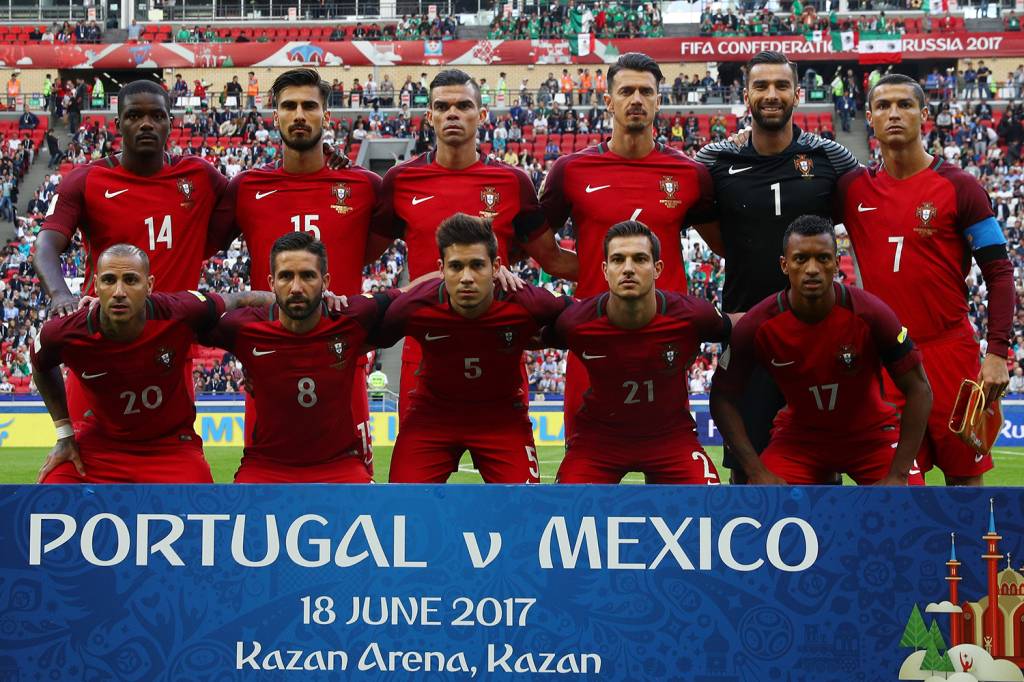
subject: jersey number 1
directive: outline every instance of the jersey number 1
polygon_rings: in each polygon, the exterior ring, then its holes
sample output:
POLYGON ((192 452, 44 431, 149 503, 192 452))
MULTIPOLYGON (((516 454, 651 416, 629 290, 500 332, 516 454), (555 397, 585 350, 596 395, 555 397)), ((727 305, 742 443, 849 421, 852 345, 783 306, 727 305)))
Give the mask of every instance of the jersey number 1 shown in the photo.
POLYGON ((172 249, 172 224, 170 215, 165 215, 157 231, 155 218, 151 217, 144 219, 148 229, 149 247, 149 251, 155 251, 158 243, 164 243, 167 249, 172 249))

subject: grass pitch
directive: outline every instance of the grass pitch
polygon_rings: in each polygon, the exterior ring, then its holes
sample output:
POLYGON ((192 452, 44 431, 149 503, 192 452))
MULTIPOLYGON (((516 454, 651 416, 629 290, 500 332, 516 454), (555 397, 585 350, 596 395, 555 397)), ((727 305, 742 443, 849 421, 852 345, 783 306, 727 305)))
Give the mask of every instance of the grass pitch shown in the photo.
MULTIPOLYGON (((43 448, 1 448, 0 453, 0 484, 23 484, 35 482, 38 470, 44 460, 48 450, 43 448)), ((1024 486, 1024 448, 996 448, 993 452, 996 467, 985 476, 985 484, 993 486, 1024 486)), ((242 454, 241 447, 208 447, 205 450, 216 483, 230 483, 242 454)), ((563 447, 543 446, 538 448, 543 483, 552 483, 564 453, 563 447)), ((376 446, 375 450, 375 479, 379 482, 387 482, 392 452, 392 447, 376 446)), ((467 454, 462 460, 460 468, 449 480, 453 483, 482 483, 479 475, 473 468, 470 458, 467 454)), ((726 476, 725 470, 721 467, 722 447, 708 447, 707 451, 718 467, 721 475, 726 476)), ((927 485, 944 485, 941 472, 933 469, 926 477, 927 485)), ((624 479, 624 483, 643 483, 643 475, 632 472, 624 479)))

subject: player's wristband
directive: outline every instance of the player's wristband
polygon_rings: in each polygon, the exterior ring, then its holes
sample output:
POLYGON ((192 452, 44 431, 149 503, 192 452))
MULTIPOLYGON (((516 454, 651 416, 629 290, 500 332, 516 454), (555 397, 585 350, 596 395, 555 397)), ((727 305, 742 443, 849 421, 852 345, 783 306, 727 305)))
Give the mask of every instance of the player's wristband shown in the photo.
POLYGON ((74 431, 72 425, 68 423, 58 425, 55 421, 56 436, 59 441, 66 438, 74 437, 74 431))

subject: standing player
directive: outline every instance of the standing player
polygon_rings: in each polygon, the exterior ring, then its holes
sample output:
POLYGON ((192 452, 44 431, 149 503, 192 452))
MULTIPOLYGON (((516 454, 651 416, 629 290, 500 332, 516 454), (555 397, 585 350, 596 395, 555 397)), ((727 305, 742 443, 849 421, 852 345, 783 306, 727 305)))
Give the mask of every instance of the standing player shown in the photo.
MULTIPOLYGON (((438 73, 429 85, 430 104, 427 116, 436 134, 436 151, 426 153, 390 169, 383 180, 384 201, 382 211, 374 220, 374 229, 387 240, 402 238, 407 243, 409 276, 414 279, 436 269, 436 230, 442 221, 458 212, 489 219, 498 244, 498 256, 506 263, 512 262, 509 257, 519 246, 548 272, 557 277, 575 279, 578 267, 575 253, 562 249, 545 225, 532 182, 521 169, 481 156, 477 149, 477 131, 483 116, 479 87, 467 73, 451 68, 438 73)), ((415 388, 421 350, 418 344, 407 340, 403 355, 399 411, 403 415, 408 407, 410 392, 415 388)))
MULTIPOLYGON (((272 281, 270 276, 271 250, 277 238, 290 232, 307 232, 324 245, 333 265, 334 285, 340 292, 360 292, 364 261, 373 262, 391 240, 374 240, 373 248, 368 250, 371 220, 380 198, 380 177, 361 167, 334 169, 327 165, 321 140, 323 128, 331 118, 326 104, 331 90, 314 69, 302 68, 287 71, 278 76, 271 89, 274 100, 274 123, 280 131, 284 148, 281 162, 241 173, 232 179, 217 207, 209 237, 209 253, 218 250, 241 234, 247 243, 251 258, 250 286, 261 289, 272 281)), ((354 382, 351 413, 362 431, 369 433, 369 410, 365 382, 354 382)), ((251 399, 247 396, 246 421, 246 441, 248 445, 255 422, 251 399)), ((372 447, 367 438, 364 457, 372 461, 372 447)), ((366 361, 365 357, 357 359, 359 369, 365 372, 366 361)))
POLYGON ((152 294, 154 280, 145 251, 128 244, 116 244, 106 249, 96 260, 93 286, 100 304, 44 324, 32 353, 35 382, 57 428, 58 440, 39 473, 40 483, 105 483, 126 482, 169 483, 212 482, 209 467, 204 459, 201 438, 194 433, 195 409, 184 369, 190 369, 189 350, 197 331, 213 326, 226 309, 269 302, 273 297, 260 291, 220 295, 187 291, 173 294, 152 294), (72 428, 60 367, 62 362, 80 382, 83 399, 93 408, 72 428))
POLYGON ((501 263, 497 240, 487 220, 458 213, 440 224, 436 236, 442 282, 426 281, 395 300, 388 311, 381 328, 382 346, 405 335, 420 341, 423 351, 417 386, 412 392, 395 446, 390 471, 390 482, 445 483, 467 448, 486 483, 537 483, 541 479, 528 409, 529 398, 522 385, 522 353, 542 327, 553 322, 569 301, 531 284, 510 293, 495 290, 494 276, 501 263))
MULTIPOLYGON (((841 176, 859 165, 848 149, 835 142, 797 128, 791 120, 799 98, 797 67, 783 53, 760 52, 747 63, 747 85, 743 94, 753 121, 749 139, 740 146, 730 141, 713 142, 701 149, 696 158, 711 171, 718 210, 717 222, 704 226, 707 232, 719 233, 727 266, 722 305, 725 312, 745 312, 768 296, 786 287, 787 282, 778 265, 782 238, 787 226, 800 215, 832 216, 832 200, 841 176)), ((749 381, 740 407, 748 435, 758 453, 767 445, 775 414, 786 404, 767 372, 758 367, 749 381)), ((726 447, 723 465, 733 470, 733 483, 743 483, 743 470, 734 467, 730 448, 726 447)))
POLYGON ((352 297, 339 316, 328 316, 322 296, 331 283, 325 246, 308 232, 287 233, 274 241, 269 256, 273 273, 267 276, 277 302, 267 307, 239 309, 222 317, 212 332, 202 337, 204 343, 228 350, 242 361, 253 388, 253 439, 246 447, 234 481, 238 483, 326 482, 335 483, 372 483, 368 424, 354 416, 350 407, 354 384, 365 385, 358 361, 369 334, 389 303, 386 295, 352 297))
POLYGON ((881 78, 868 95, 868 117, 881 147, 883 162, 878 170, 862 169, 843 178, 837 216, 851 236, 864 287, 892 306, 919 343, 935 397, 927 435, 918 461, 925 471, 936 465, 943 471, 948 485, 981 485, 983 473, 994 466, 990 454, 976 451, 959 440, 947 426, 962 380, 981 378, 987 404, 999 399, 1009 382, 1006 360, 1015 305, 1013 268, 1008 258, 1005 239, 983 188, 971 175, 924 152, 920 131, 928 112, 923 91, 913 79, 898 73, 881 78), (980 349, 968 315, 966 277, 972 254, 981 269, 988 292, 988 343, 984 363, 979 363, 980 349))
POLYGON ((86 256, 86 286, 91 294, 97 256, 115 243, 134 244, 148 255, 155 280, 163 291, 178 291, 194 288, 199 280, 210 217, 227 181, 211 164, 198 157, 170 157, 164 150, 171 126, 170 104, 166 90, 151 81, 139 80, 127 84, 119 93, 117 126, 122 138, 122 152, 78 168, 67 175, 52 198, 35 247, 35 266, 51 300, 51 309, 58 315, 71 314, 78 304, 65 282, 58 257, 67 249, 76 230, 81 229, 86 256))
POLYGON ((792 223, 783 236, 782 270, 789 280, 789 288, 764 299, 743 316, 733 331, 731 345, 715 373, 710 406, 716 424, 751 483, 830 484, 836 472, 848 473, 858 484, 908 485, 924 483, 913 462, 926 427, 932 397, 921 363, 921 355, 891 309, 872 294, 833 282, 838 266, 834 229, 826 218, 805 215, 792 223), (769 444, 759 456, 748 435, 741 416, 740 400, 756 365, 768 371, 785 396, 786 408, 777 414, 769 444), (883 396, 880 377, 882 365, 909 399, 901 418, 883 396))
POLYGON ((585 366, 591 384, 576 418, 576 431, 568 438, 566 455, 558 472, 559 483, 617 483, 630 471, 644 472, 648 483, 690 483, 718 485, 718 473, 697 439, 695 423, 689 409, 687 371, 702 342, 726 342, 732 322, 706 300, 654 287, 664 270, 658 237, 640 222, 626 221, 614 225, 605 233, 603 273, 608 291, 577 303, 563 313, 548 333, 554 345, 570 349, 585 366))
MULTIPOLYGON (((540 198, 549 227, 559 230, 572 217, 580 263, 576 297, 587 298, 605 291, 607 284, 602 274, 602 243, 609 226, 625 220, 642 221, 659 238, 665 250, 662 290, 685 292, 687 286, 679 236, 690 224, 705 223, 714 217, 711 179, 706 169, 676 150, 656 142, 652 126, 659 108, 659 84, 664 78, 657 62, 642 53, 623 54, 608 71, 608 91, 603 100, 614 121, 611 140, 556 160, 544 182, 540 198)), ((575 414, 579 410, 586 385, 586 369, 574 355, 570 356, 566 378, 565 404, 566 436, 572 433, 575 414)), ((704 234, 705 239, 717 250, 714 234, 704 234)))

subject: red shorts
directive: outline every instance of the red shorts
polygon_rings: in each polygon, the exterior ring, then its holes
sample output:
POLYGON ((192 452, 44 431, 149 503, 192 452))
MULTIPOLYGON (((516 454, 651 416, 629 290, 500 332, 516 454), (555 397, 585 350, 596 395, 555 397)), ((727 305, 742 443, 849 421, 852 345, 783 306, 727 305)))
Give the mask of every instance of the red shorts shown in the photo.
POLYGON ((48 474, 42 483, 51 484, 106 483, 213 483, 210 468, 204 456, 200 437, 194 433, 184 432, 156 440, 141 442, 113 441, 95 436, 86 431, 78 433, 77 440, 86 476, 80 476, 71 462, 66 462, 58 466, 48 474))
POLYGON ((693 432, 678 433, 657 438, 639 439, 585 428, 576 432, 568 442, 566 455, 559 469, 556 483, 593 483, 616 484, 629 472, 638 471, 644 474, 648 484, 689 484, 718 485, 720 481, 716 467, 704 450, 693 432))
POLYGON ((589 377, 585 366, 575 354, 569 353, 567 359, 565 380, 563 413, 564 417, 564 436, 567 443, 575 433, 575 423, 576 415, 583 406, 583 395, 590 386, 589 377))
MULTIPOLYGON (((923 364, 933 392, 933 403, 926 433, 916 460, 925 473, 935 465, 948 476, 965 477, 978 476, 993 468, 991 453, 982 455, 966 444, 947 427, 962 380, 966 378, 976 380, 980 373, 980 347, 971 334, 958 331, 952 335, 919 345, 923 355, 923 364)), ((887 373, 883 373, 886 393, 901 412, 904 405, 904 398, 887 373)))
POLYGON ((310 465, 292 465, 260 459, 243 458, 234 477, 234 483, 373 483, 372 467, 360 457, 344 457, 328 462, 310 465))
POLYGON ((400 422, 399 432, 393 452, 389 480, 393 483, 444 483, 457 468, 463 454, 468 449, 475 466, 486 483, 540 483, 539 466, 533 436, 533 428, 526 411, 503 406, 490 409, 477 407, 470 412, 445 405, 446 411, 414 406, 400 422))
MULTIPOLYGON (((783 433, 773 437, 767 447, 761 454, 761 461, 769 470, 790 484, 831 484, 835 479, 835 473, 846 473, 859 485, 870 485, 882 479, 889 473, 899 436, 898 427, 879 434, 877 438, 861 441, 852 441, 848 438, 832 434, 822 438, 790 437, 783 433)), ((923 475, 916 465, 911 470, 908 485, 924 485, 923 475)))
POLYGON ((400 423, 403 416, 407 414, 411 406, 411 394, 418 385, 417 373, 422 359, 422 351, 418 342, 414 338, 406 337, 404 341, 399 388, 398 410, 400 423))

